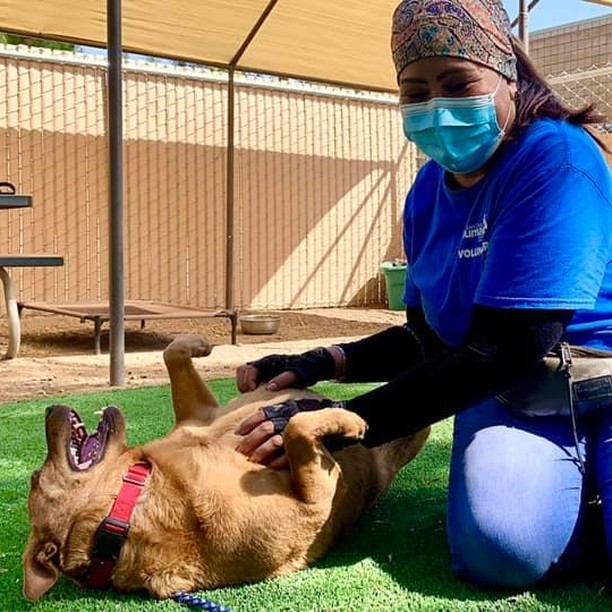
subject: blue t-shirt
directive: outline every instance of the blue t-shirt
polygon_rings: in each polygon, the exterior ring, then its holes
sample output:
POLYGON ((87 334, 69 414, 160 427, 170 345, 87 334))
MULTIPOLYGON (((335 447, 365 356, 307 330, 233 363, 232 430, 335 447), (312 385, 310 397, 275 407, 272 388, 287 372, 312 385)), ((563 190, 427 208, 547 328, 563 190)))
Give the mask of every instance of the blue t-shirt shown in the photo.
POLYGON ((457 346, 465 339, 474 304, 497 308, 549 309, 577 310, 563 338, 573 344, 612 350, 612 175, 601 150, 585 129, 558 120, 545 119, 534 122, 518 140, 507 143, 484 178, 470 188, 449 189, 444 170, 431 160, 420 169, 406 199, 404 214, 404 243, 408 264, 404 301, 409 305, 422 307, 429 324, 448 345, 457 346))

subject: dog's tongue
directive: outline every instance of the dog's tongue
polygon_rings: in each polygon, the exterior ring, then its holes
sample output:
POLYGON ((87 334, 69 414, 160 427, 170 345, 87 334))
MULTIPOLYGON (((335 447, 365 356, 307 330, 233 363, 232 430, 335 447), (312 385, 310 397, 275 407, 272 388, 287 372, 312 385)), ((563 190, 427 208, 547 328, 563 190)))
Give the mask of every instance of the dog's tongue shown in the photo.
POLYGON ((100 448, 98 432, 96 432, 91 435, 87 437, 83 444, 81 451, 80 456, 81 463, 94 462, 98 457, 100 448))

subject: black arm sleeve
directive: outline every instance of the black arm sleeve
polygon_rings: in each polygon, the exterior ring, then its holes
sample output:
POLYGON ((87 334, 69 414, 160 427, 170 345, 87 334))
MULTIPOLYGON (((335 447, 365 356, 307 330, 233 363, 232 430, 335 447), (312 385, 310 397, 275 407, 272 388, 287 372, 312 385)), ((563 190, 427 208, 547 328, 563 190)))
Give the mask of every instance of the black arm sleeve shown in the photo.
POLYGON ((354 342, 339 344, 346 357, 345 372, 341 382, 374 382, 389 381, 416 364, 423 363, 426 359, 440 353, 447 348, 426 322, 423 312, 420 308, 406 308, 407 323, 402 326, 394 326, 380 332, 354 342))
POLYGON ((369 426, 364 442, 365 446, 376 446, 389 440, 408 435, 452 415, 508 388, 531 370, 559 340, 575 311, 507 309, 476 307, 466 342, 457 348, 447 350, 404 372, 385 385, 348 401, 346 407, 363 417, 369 426))

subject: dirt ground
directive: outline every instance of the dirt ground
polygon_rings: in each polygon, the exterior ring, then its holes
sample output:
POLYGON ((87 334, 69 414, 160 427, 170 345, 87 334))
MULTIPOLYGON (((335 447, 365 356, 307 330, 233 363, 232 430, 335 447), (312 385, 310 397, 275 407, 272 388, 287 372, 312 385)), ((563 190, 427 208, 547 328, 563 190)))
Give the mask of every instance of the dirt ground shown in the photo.
MULTIPOLYGON (((125 365, 124 388, 168 383, 161 351, 177 335, 185 333, 200 333, 214 345, 212 355, 197 361, 198 370, 208 379, 232 375, 238 365, 265 355, 278 352, 293 353, 334 342, 358 338, 403 321, 404 313, 382 309, 364 309, 349 308, 275 312, 281 317, 278 333, 271 335, 245 335, 238 326, 237 346, 230 343, 230 321, 224 318, 149 321, 143 330, 138 322, 125 324, 125 365)), ((103 330, 101 338, 102 355, 94 355, 93 324, 70 317, 42 314, 25 311, 22 318, 22 337, 19 355, 14 360, 0 360, 0 403, 72 393, 106 389, 110 387, 110 360, 108 352, 108 329, 103 330)), ((8 333, 5 316, 0 312, 0 355, 7 346, 8 333)))

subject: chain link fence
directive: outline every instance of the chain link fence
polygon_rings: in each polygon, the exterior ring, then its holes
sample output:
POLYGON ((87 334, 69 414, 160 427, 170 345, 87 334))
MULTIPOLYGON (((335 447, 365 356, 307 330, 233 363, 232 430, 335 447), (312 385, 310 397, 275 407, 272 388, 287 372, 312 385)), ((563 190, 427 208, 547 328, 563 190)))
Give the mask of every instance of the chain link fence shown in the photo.
POLYGON ((596 126, 598 136, 608 148, 606 155, 608 162, 612 167, 612 62, 599 67, 595 66, 589 69, 564 72, 548 77, 548 80, 555 90, 559 97, 572 107, 577 109, 593 104, 598 112, 602 114, 604 118, 603 122, 596 126))
POLYGON ((602 131, 612 134, 612 62, 603 66, 569 72, 564 72, 549 76, 548 80, 562 100, 574 108, 580 108, 592 104, 606 117, 606 121, 600 126, 602 131))
MULTIPOLYGON (((232 226, 227 225, 227 169, 228 103, 226 74, 197 67, 128 61, 124 64, 124 263, 126 300, 154 300, 214 309, 225 306, 227 239, 231 233, 234 263, 233 292, 237 309, 298 308, 353 305, 372 306, 385 304, 384 283, 379 271, 380 262, 401 256, 401 212, 404 194, 415 174, 415 152, 402 135, 396 98, 246 76, 237 79, 235 93, 234 201, 232 226)), ((0 253, 53 252, 64 256, 65 266, 57 270, 15 270, 20 300, 64 303, 108 300, 108 162, 106 120, 106 69, 104 58, 21 48, 0 47, 0 145, 5 159, 0 179, 14 182, 19 192, 33 195, 33 209, 5 211, 0 214, 0 253)))
MULTIPOLYGON (((401 208, 418 163, 415 148, 403 138, 396 97, 333 89, 261 78, 242 78, 236 86, 234 275, 235 306, 241 309, 298 308, 350 305, 373 306, 385 304, 384 283, 378 268, 383 261, 401 258, 401 208)), ((16 271, 20 300, 74 303, 108 299, 108 169, 105 100, 106 68, 103 59, 13 47, 0 48, 0 145, 4 158, 0 179, 14 182, 19 192, 33 195, 33 209, 5 211, 0 214, 0 253, 54 252, 66 257, 62 269, 16 271)), ((125 211, 125 275, 127 299, 151 299, 215 309, 224 305, 226 244, 228 233, 226 204, 227 76, 195 67, 127 62, 124 73, 125 211)), ((576 108, 592 103, 612 118, 612 64, 547 77, 561 98, 576 108)), ((602 137, 612 146, 611 122, 601 124, 602 137)))

